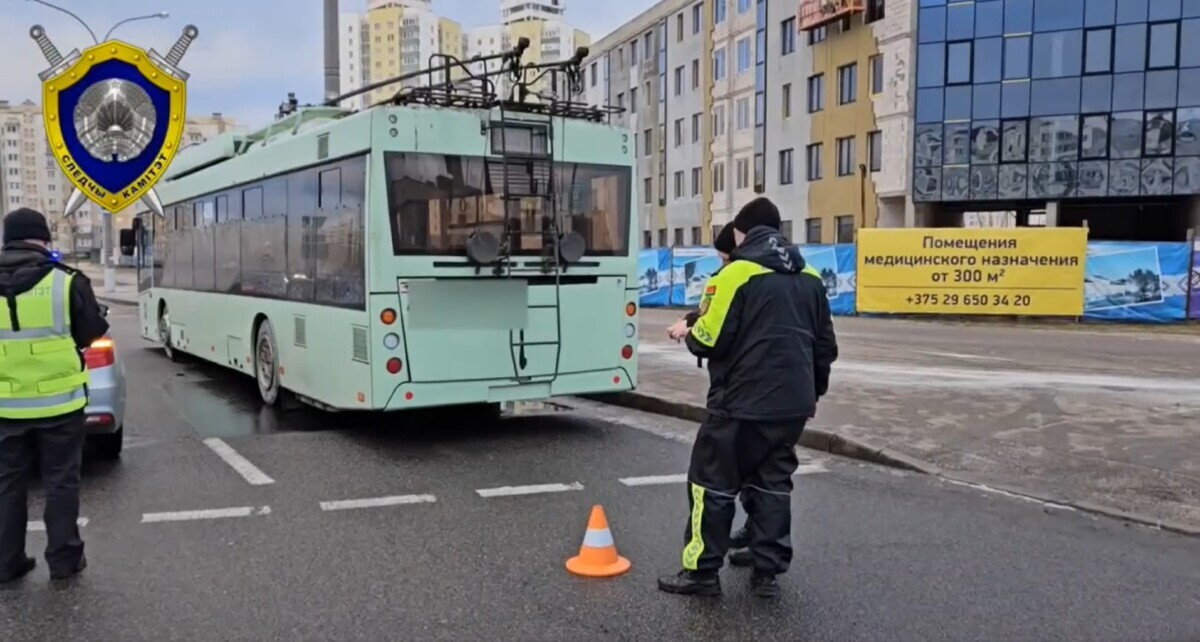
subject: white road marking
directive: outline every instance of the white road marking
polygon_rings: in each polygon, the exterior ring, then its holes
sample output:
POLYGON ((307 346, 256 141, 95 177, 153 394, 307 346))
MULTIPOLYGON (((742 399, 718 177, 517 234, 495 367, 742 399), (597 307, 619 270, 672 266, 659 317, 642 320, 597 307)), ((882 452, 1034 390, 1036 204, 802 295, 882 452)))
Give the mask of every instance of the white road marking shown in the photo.
MULTIPOLYGON (((32 521, 28 522, 27 529, 28 532, 46 532, 46 526, 44 522, 39 520, 40 521, 32 521)), ((84 527, 89 523, 89 519, 86 517, 81 517, 77 519, 77 524, 80 528, 84 527)))
POLYGON ((560 483, 522 486, 509 486, 485 489, 477 489, 476 492, 482 497, 486 498, 508 496, 514 496, 558 492, 583 490, 584 486, 578 482, 567 484, 560 483))
POLYGON ((204 439, 204 444, 244 478, 250 485, 264 485, 273 484, 274 480, 259 469, 252 463, 237 452, 223 440, 218 438, 204 439))
POLYGON ((618 481, 627 486, 639 486, 683 483, 687 482, 687 474, 678 474, 676 475, 664 475, 623 478, 618 481))
POLYGON ((348 500, 343 500, 320 502, 321 511, 329 511, 382 507, 401 505, 425 503, 433 503, 437 501, 436 496, 425 494, 423 495, 406 495, 348 500))
POLYGON ((947 352, 916 350, 911 350, 912 353, 925 355, 968 360, 995 361, 996 362, 1013 362, 1014 359, 981 355, 947 352))
POLYGON ((801 463, 793 475, 804 475, 829 472, 823 463, 815 461, 811 463, 801 463))
POLYGON ((228 518, 245 517, 270 514, 271 510, 269 506, 253 507, 242 507, 189 511, 150 513, 143 514, 142 524, 151 523, 189 521, 206 520, 228 518))

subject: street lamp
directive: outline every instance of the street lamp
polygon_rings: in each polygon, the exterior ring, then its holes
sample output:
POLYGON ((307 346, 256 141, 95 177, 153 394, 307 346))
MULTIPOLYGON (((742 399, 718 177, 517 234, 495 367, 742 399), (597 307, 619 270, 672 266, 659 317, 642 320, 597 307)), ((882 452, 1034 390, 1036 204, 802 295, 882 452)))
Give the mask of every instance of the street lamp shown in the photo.
POLYGON ((151 14, 127 18, 116 23, 105 35, 104 40, 107 41, 112 33, 119 27, 127 23, 141 20, 152 19, 165 19, 169 17, 169 13, 164 11, 151 14))
POLYGON ((80 23, 86 29, 93 39, 95 45, 100 43, 90 26, 77 15, 66 9, 42 0, 26 0, 29 1, 33 1, 66 14, 70 16, 80 23))

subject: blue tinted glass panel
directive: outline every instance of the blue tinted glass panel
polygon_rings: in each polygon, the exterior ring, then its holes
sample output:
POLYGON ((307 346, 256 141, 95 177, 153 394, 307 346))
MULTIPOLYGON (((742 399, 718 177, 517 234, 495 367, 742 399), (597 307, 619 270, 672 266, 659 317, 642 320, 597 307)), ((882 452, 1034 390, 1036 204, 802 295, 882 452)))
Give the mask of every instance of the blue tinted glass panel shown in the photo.
POLYGON ((1003 42, 1002 38, 979 39, 975 42, 974 63, 974 74, 973 83, 997 82, 1001 80, 1003 42))
POLYGON ((946 40, 960 40, 974 38, 975 4, 958 4, 947 7, 946 40))
POLYGON ((1081 69, 1083 31, 1077 30, 1035 34, 1033 38, 1032 78, 1051 78, 1080 75, 1081 69))
POLYGON ((1004 2, 978 2, 975 7, 975 34, 976 38, 996 36, 1003 34, 1003 16, 1004 2))
POLYGON ((1030 37, 1013 37, 1004 39, 1004 79, 1007 80, 1029 78, 1029 55, 1030 37))
POLYGON ((1175 20, 1180 18, 1181 14, 1181 4, 1180 0, 1153 0, 1149 5, 1149 21, 1170 20, 1175 20))
POLYGON ((1084 12, 1084 0, 1035 0, 1034 30, 1038 32, 1080 28, 1083 24, 1084 12))
POLYGON ((1200 68, 1187 69, 1180 70, 1178 81, 1178 99, 1177 101, 1179 106, 1200 106, 1200 68))
POLYGON ((1146 74, 1145 95, 1145 108, 1168 108, 1176 106, 1177 86, 1177 70, 1171 69, 1150 72, 1146 74))
POLYGON ((942 88, 936 88, 932 89, 917 89, 917 111, 916 116, 919 123, 941 122, 943 119, 943 114, 944 94, 942 88))
POLYGON ((1085 17, 1085 26, 1104 26, 1113 24, 1115 19, 1116 0, 1088 0, 1085 4, 1086 8, 1085 17))
POLYGON ((946 32, 946 8, 934 8, 932 9, 923 9, 919 12, 918 33, 919 42, 923 43, 944 41, 946 32))
POLYGON ((941 43, 919 45, 918 60, 918 87, 931 87, 944 85, 945 72, 944 59, 945 45, 941 43))
POLYGON ((1090 76, 1082 78, 1081 99, 1081 113, 1107 112, 1111 110, 1112 82, 1112 76, 1102 75, 1104 76, 1090 76))
POLYGON ((1181 42, 1189 44, 1180 48, 1180 57, 1179 66, 1183 67, 1200 66, 1200 20, 1192 19, 1194 20, 1186 20, 1181 23, 1181 42))
POLYGON ((978 84, 974 86, 973 109, 973 118, 980 119, 998 118, 1000 114, 1001 84, 978 84))
POLYGON ((1118 72, 1127 71, 1140 71, 1145 69, 1146 39, 1146 25, 1141 23, 1136 25, 1124 25, 1117 28, 1116 35, 1114 57, 1114 71, 1118 72))
POLYGON ((1148 4, 1147 0, 1118 0, 1117 7, 1117 24, 1144 22, 1148 19, 1148 4))
POLYGON ((1112 41, 1113 33, 1112 29, 1093 29, 1085 33, 1085 41, 1084 50, 1085 54, 1084 73, 1107 73, 1112 71, 1112 41))
POLYGON ((1033 9, 1032 0, 1006 0, 1004 15, 1004 33, 1008 34, 1019 33, 1027 33, 1032 31, 1033 21, 1033 9))
POLYGON ((920 0, 919 5, 921 7, 931 7, 944 6, 948 0, 920 0))
POLYGON ((1150 25, 1149 68, 1163 68, 1176 66, 1177 39, 1178 24, 1173 22, 1150 25))
POLYGON ((1182 17, 1186 18, 1193 17, 1200 17, 1200 0, 1183 0, 1182 5, 1182 17))
POLYGON ((1033 81, 1031 87, 1031 98, 1030 115, 1035 116, 1047 116, 1079 113, 1080 89, 1080 77, 1067 78, 1033 81))
POLYGON ((1113 111, 1141 110, 1143 105, 1145 74, 1140 73, 1114 75, 1113 92, 1113 111))
POLYGON ((1015 118, 1029 116, 1029 103, 1030 83, 1020 82, 1022 83, 1007 83, 1002 86, 1001 113, 1003 118, 1015 118))
POLYGON ((944 118, 946 121, 957 120, 968 120, 971 118, 972 90, 971 86, 946 87, 945 100, 945 109, 944 118))
POLYGON ((947 43, 946 48, 946 84, 962 84, 971 82, 972 42, 947 43))

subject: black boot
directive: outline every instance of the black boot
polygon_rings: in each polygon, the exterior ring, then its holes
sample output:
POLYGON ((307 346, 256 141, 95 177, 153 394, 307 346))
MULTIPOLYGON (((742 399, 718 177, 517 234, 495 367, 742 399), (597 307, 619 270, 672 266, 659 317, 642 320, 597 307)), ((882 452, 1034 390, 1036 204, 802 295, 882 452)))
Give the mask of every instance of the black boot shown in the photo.
POLYGON ((748 548, 750 539, 747 525, 742 527, 731 535, 730 546, 730 551, 728 557, 730 565, 735 566, 751 566, 753 562, 753 557, 748 548))
POLYGON ((743 548, 730 551, 728 556, 728 560, 731 566, 742 567, 746 567, 753 566, 754 558, 753 554, 749 548, 743 548))
POLYGON ((87 566, 87 561, 86 556, 81 556, 79 563, 71 570, 51 570, 51 580, 65 580, 73 578, 83 571, 87 566))
POLYGON ((673 575, 662 576, 658 580, 658 588, 662 591, 669 593, 683 595, 714 596, 722 595, 719 576, 716 572, 689 571, 685 570, 673 575))
POLYGON ((16 567, 10 570, 6 575, 0 576, 0 584, 6 584, 15 582, 23 578, 35 569, 36 565, 36 559, 26 556, 22 561, 18 563, 16 567))
POLYGON ((754 595, 761 598, 774 598, 778 596, 781 591, 774 574, 755 572, 751 579, 751 590, 754 595))

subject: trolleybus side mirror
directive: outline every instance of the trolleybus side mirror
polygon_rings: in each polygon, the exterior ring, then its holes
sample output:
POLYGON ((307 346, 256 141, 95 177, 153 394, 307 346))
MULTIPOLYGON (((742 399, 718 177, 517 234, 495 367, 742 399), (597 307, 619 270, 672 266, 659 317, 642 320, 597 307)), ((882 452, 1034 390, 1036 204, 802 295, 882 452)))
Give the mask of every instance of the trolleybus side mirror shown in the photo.
POLYGON ((120 251, 123 256, 133 256, 136 245, 136 233, 134 229, 122 229, 119 233, 119 239, 120 251))

